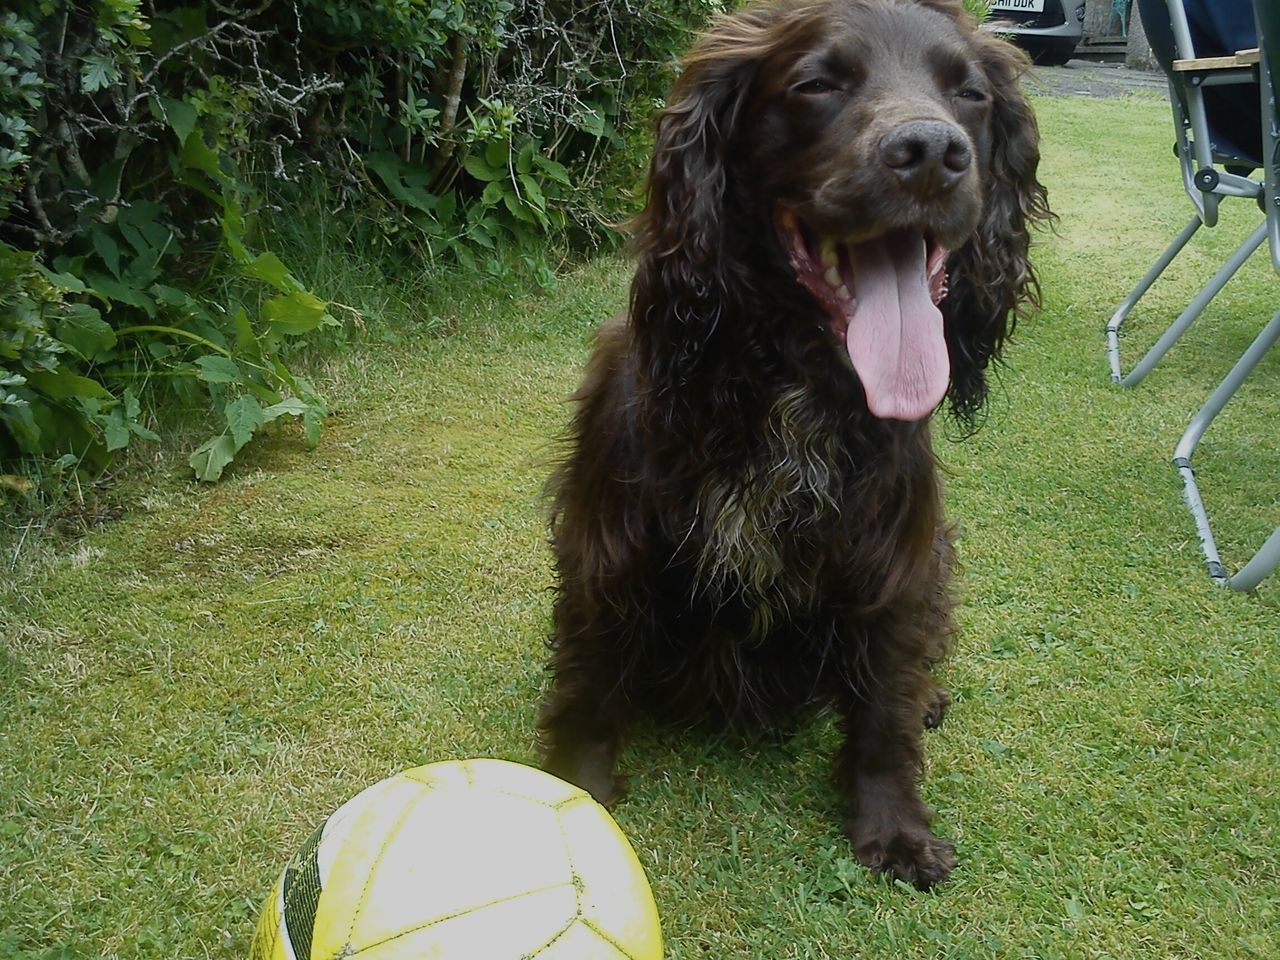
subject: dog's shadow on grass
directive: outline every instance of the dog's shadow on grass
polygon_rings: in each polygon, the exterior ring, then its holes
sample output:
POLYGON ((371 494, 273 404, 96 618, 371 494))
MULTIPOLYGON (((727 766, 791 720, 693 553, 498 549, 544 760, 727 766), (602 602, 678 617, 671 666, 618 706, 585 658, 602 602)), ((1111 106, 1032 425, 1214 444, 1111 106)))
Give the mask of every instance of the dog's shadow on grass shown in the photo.
POLYGON ((626 780, 627 793, 616 809, 622 811, 647 808, 654 817, 667 821, 666 826, 702 829, 712 820, 784 822, 789 830, 801 822, 825 830, 838 823, 838 802, 832 780, 832 759, 838 739, 833 718, 825 717, 803 721, 790 731, 748 736, 704 727, 672 727, 649 721, 636 722, 617 769, 626 780))

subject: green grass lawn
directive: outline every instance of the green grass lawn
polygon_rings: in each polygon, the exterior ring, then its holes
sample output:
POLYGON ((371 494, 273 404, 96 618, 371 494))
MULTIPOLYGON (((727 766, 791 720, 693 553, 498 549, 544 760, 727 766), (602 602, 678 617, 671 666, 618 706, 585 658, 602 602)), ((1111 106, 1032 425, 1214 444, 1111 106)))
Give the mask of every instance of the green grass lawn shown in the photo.
MULTIPOLYGON (((672 958, 1272 958, 1280 936, 1280 576, 1249 597, 1218 590, 1208 580, 1169 454, 1186 421, 1276 305, 1280 286, 1260 255, 1139 390, 1119 392, 1108 384, 1102 329, 1113 307, 1190 213, 1176 180, 1167 107, 1157 101, 1043 100, 1038 103, 1045 140, 1044 178, 1062 223, 1038 248, 1047 309, 1018 330, 983 430, 972 440, 940 443, 964 568, 963 635, 943 677, 958 698, 944 727, 929 735, 927 797, 962 858, 952 880, 928 895, 875 880, 853 861, 839 833, 826 771, 836 731, 819 721, 786 746, 751 748, 658 730, 641 733, 622 761, 634 791, 616 813, 650 874, 672 958)), ((314 453, 290 432, 257 444, 217 488, 190 486, 177 467, 125 515, 47 562, 19 564, 0 589, 0 957, 243 958, 258 905, 286 857, 326 813, 371 782, 411 764, 479 755, 530 761, 552 581, 537 498, 593 326, 625 301, 626 267, 608 259, 574 272, 552 293, 443 301, 447 337, 379 336, 331 361, 317 373, 337 409, 314 453)), ((1239 564, 1280 519, 1280 356, 1274 353, 1208 435, 1196 462, 1226 561, 1239 564)), ((1127 353, 1150 341, 1257 217, 1238 203, 1130 324, 1127 353)))

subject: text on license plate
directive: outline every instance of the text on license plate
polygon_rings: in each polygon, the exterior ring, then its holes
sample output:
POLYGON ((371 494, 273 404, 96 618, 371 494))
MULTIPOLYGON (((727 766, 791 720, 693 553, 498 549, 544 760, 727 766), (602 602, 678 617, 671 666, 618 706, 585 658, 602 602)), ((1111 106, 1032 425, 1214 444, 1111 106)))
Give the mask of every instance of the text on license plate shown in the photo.
POLYGON ((1044 12, 1045 0, 992 0, 989 4, 992 11, 1044 12))

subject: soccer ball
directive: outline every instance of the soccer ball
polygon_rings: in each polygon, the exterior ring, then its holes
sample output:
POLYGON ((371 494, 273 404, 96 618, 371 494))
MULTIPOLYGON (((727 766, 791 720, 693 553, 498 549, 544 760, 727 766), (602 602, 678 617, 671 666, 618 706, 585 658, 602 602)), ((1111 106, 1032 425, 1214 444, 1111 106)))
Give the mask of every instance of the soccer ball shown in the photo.
POLYGON ((251 948, 250 960, 587 960, 660 960, 663 953, 657 913, 643 869, 623 834, 605 810, 585 792, 539 770, 500 760, 474 759, 415 767, 367 788, 330 815, 289 862, 265 902, 251 948))

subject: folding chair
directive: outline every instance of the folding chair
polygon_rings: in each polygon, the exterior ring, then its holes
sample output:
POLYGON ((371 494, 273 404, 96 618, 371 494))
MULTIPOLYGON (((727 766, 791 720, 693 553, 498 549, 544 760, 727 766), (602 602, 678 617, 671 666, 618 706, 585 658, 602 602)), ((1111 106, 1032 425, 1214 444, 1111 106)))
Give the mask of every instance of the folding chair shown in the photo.
POLYGON ((1258 123, 1255 109, 1242 116, 1237 106, 1258 100, 1256 63, 1216 49, 1199 51, 1182 0, 1138 0, 1140 15, 1154 53, 1168 79, 1176 138, 1175 152, 1179 161, 1185 190, 1196 211, 1191 218, 1113 314, 1106 328, 1112 382, 1126 386, 1138 385, 1266 238, 1266 224, 1260 225, 1239 246, 1134 367, 1124 374, 1120 356, 1120 329, 1131 311, 1202 225, 1212 227, 1217 224, 1219 203, 1223 197, 1241 197, 1262 203, 1263 185, 1246 175, 1261 166, 1261 150, 1255 139, 1258 123), (1224 53, 1220 57, 1201 54, 1224 53))
MULTIPOLYGON (((1211 577, 1219 583, 1241 591, 1251 590, 1280 564, 1280 526, 1275 530, 1253 557, 1233 576, 1222 564, 1195 477, 1191 456, 1207 428, 1270 348, 1280 339, 1280 311, 1277 312, 1194 417, 1175 448, 1173 461, 1183 478, 1186 501, 1194 517, 1211 577)), ((1253 0, 1259 43, 1260 104, 1263 166, 1263 197, 1266 220, 1262 227, 1268 239, 1274 268, 1280 275, 1280 3, 1275 0, 1253 0)), ((1272 442, 1278 442, 1275 424, 1269 424, 1272 442)))

